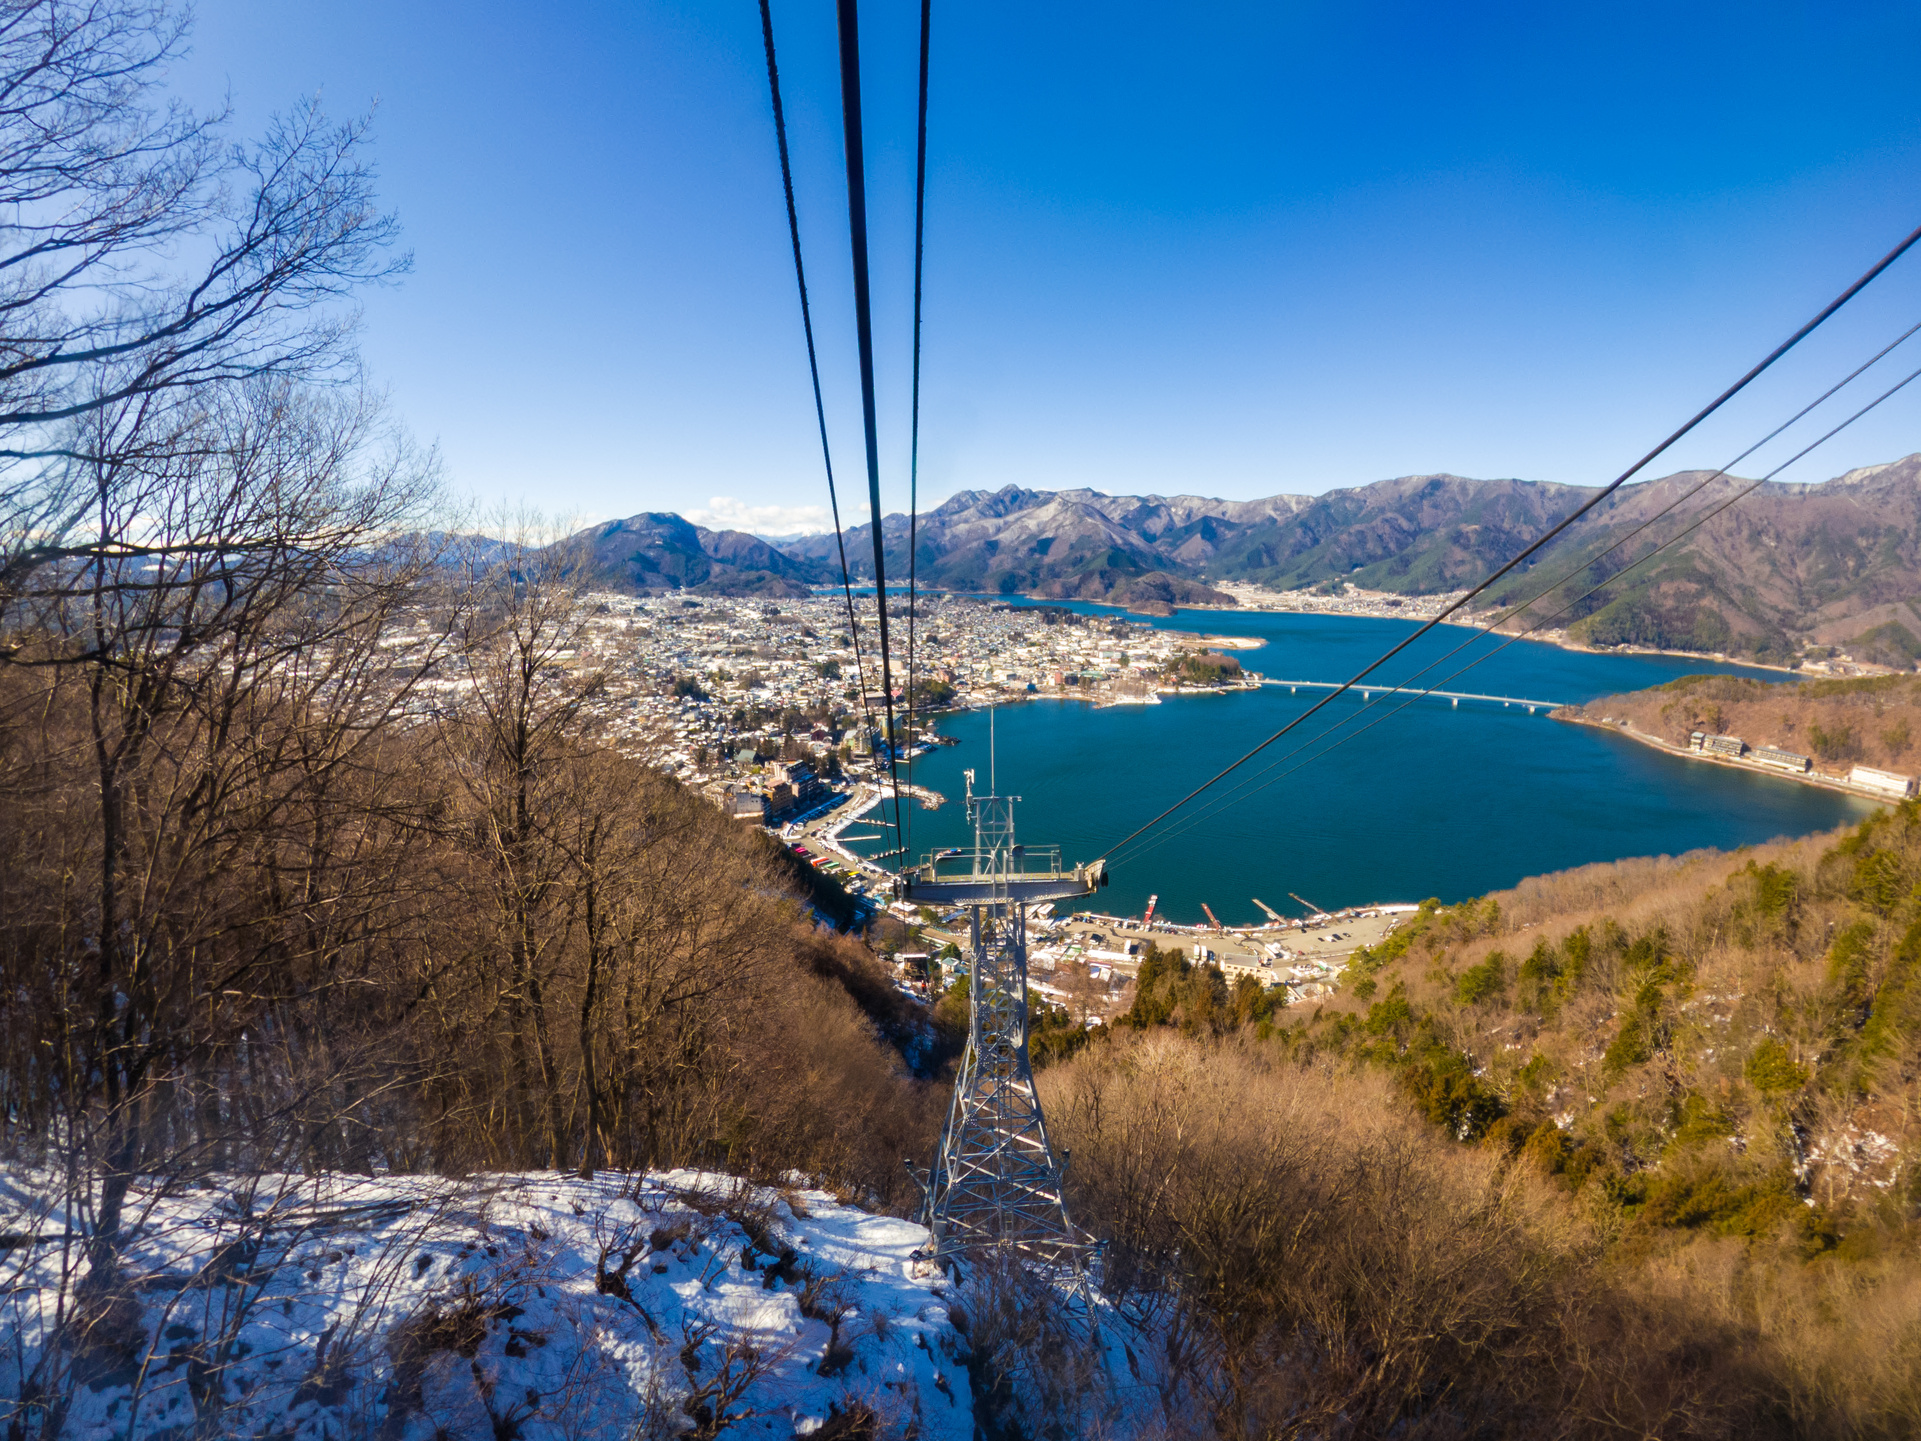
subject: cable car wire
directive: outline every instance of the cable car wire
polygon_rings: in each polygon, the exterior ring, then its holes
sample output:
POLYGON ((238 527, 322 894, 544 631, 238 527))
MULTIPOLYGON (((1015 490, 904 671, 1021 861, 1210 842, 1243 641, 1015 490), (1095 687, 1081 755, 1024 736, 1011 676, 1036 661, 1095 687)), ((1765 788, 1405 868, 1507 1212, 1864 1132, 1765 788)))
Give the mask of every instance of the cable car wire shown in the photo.
MULTIPOLYGON (((1411 691, 1414 681, 1490 635, 1628 543, 1722 477, 1726 477, 1734 467, 1789 429, 1921 330, 1921 323, 1916 323, 1759 440, 1598 553, 1562 575, 1534 595, 1482 626, 1479 631, 1400 681, 1387 684, 1354 713, 1275 760, 1225 794, 1214 799, 1200 814, 1170 833, 1168 837, 1186 834, 1193 824, 1217 814, 1229 806, 1265 787, 1261 779, 1398 694, 1411 691)), ((1714 511, 1547 616, 1537 619, 1524 630, 1411 698, 1420 699, 1506 649, 1515 640, 1526 638, 1642 565, 1705 522, 1808 453, 1806 449, 1739 492, 1714 511)), ((1905 380, 1814 444, 1823 444, 1907 384, 1905 380)), ((1125 856, 1117 854, 1113 860, 1131 859, 1160 844, 1160 840, 1144 841, 1125 856)), ((1290 774, 1301 768, 1295 765, 1282 774, 1290 774)), ((1353 733, 1370 729, 1378 720, 1353 733)), ((1403 705, 1388 714, 1398 714, 1403 705)))
MULTIPOLYGON (((1580 506, 1438 614, 1305 711, 1107 849, 1111 855, 1163 821, 1323 709, 1524 562, 1626 484, 1635 475, 1705 421, 1831 317, 1921 239, 1921 228, 1915 229, 1837 297, 1684 424, 1580 506)), ((840 0, 845 9, 854 0, 840 0)))
MULTIPOLYGON (((910 744, 917 742, 916 719, 917 524, 918 437, 919 433, 928 101, 931 18, 931 0, 921 0, 913 285, 910 447, 910 494, 908 564, 908 641, 907 732, 910 744)), ((909 829, 901 842, 911 858, 911 808, 908 812, 909 829)))
POLYGON ((850 630, 849 637, 854 652, 859 699, 869 734, 874 730, 861 656, 860 637, 836 489, 804 264, 789 149, 780 85, 770 0, 759 0, 771 100, 796 277, 816 413, 850 630))
POLYGON ((895 729, 880 487, 864 162, 857 0, 838 0, 837 9, 842 109, 850 238, 868 487, 871 522, 889 775, 892 781, 897 836, 903 835, 901 798, 896 752, 899 738, 895 729))

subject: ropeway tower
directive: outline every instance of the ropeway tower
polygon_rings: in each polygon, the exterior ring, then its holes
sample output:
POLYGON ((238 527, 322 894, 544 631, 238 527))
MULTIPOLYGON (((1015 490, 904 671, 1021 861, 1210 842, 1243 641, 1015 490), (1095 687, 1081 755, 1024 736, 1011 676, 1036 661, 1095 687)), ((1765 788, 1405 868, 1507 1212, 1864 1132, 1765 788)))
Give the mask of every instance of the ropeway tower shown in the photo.
POLYGON ((1012 808, 1020 797, 974 793, 975 771, 965 771, 967 815, 974 827, 974 848, 941 850, 901 874, 902 898, 938 907, 964 907, 971 913, 968 1038, 947 1119, 932 1167, 923 1177, 925 1222, 933 1236, 932 1259, 944 1265, 968 1251, 1009 1251, 1078 1288, 1085 1285, 1093 1244, 1068 1218, 1063 1191, 1066 1157, 1057 1155, 1050 1142, 1033 1082, 1028 1045, 1026 909, 1032 905, 1087 896, 1107 882, 1104 860, 1064 869, 1058 847, 1032 848, 1016 842, 1012 808))

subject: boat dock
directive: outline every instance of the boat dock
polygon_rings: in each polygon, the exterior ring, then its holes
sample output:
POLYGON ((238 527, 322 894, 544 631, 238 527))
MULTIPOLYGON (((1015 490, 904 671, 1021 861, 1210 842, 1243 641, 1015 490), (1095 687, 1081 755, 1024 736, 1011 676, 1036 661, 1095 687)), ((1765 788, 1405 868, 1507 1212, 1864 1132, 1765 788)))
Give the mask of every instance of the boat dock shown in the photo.
POLYGON ((1031 954, 1038 972, 1049 977, 1064 962, 1084 961, 1112 986, 1135 976, 1148 945, 1179 953, 1195 962, 1218 966, 1231 983, 1247 976, 1268 987, 1286 986, 1289 1002, 1322 998, 1337 988, 1340 970, 1358 946, 1379 944, 1419 908, 1411 904, 1389 903, 1315 913, 1302 919, 1243 926, 1188 925, 1092 912, 1030 916, 1031 954))

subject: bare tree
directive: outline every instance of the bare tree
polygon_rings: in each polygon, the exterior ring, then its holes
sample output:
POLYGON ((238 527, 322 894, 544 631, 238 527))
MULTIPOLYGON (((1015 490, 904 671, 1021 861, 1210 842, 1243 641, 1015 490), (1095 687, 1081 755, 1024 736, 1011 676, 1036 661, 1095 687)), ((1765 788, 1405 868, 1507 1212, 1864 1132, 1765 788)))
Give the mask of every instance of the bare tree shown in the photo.
POLYGON ((402 445, 380 448, 379 410, 350 393, 312 393, 284 380, 264 380, 95 411, 88 423, 130 441, 93 468, 92 537, 65 562, 36 569, 6 611, 14 644, 5 708, 16 815, 47 854, 8 853, 10 929, 0 964, 17 1005, 5 1016, 10 1123, 69 1147, 68 1173, 90 1220, 74 1325, 83 1337, 116 1291, 126 1196, 137 1171, 264 1159, 230 1152, 229 1137, 251 1131, 257 1140, 300 1119, 293 1085, 251 1086, 271 1050, 282 1082, 306 1072, 332 1085, 296 1017, 318 995, 355 979, 341 973, 389 920, 390 862, 407 841, 381 814, 400 769, 379 759, 439 646, 427 636, 405 654, 383 644, 400 609, 416 600, 428 560, 393 539, 415 529, 433 493, 433 464, 402 445))
MULTIPOLYGON (((468 582, 477 601, 465 651, 465 681, 458 709, 446 718, 445 734, 469 806, 465 830, 485 878, 495 942, 483 945, 482 959, 498 972, 495 996, 506 1024, 512 1086, 510 1123, 519 1136, 516 1151, 527 1160, 562 1166, 564 1117, 550 985, 570 940, 570 918, 558 904, 571 867, 560 833, 571 810, 560 801, 587 746, 588 705, 603 689, 604 675, 580 656, 585 624, 586 555, 527 516, 514 522, 504 552, 468 582)), ((577 841, 591 874, 598 874, 599 840, 591 826, 577 841)), ((590 896, 585 920, 597 945, 601 924, 590 896)))
POLYGON ((1091 1018, 1102 1018, 1109 992, 1107 983, 1095 976, 1091 965, 1086 960, 1069 960, 1061 967, 1056 979, 1068 997, 1068 1009, 1077 1023, 1085 1027, 1091 1018))
POLYGON ((0 14, 0 281, 0 596, 38 567, 66 559, 65 531, 87 513, 92 469, 109 462, 117 426, 75 428, 72 421, 146 397, 263 376, 351 372, 352 291, 405 268, 391 250, 398 228, 375 204, 362 120, 334 126, 313 103, 273 122, 252 146, 223 143, 224 115, 198 115, 159 93, 165 66, 181 52, 187 28, 185 11, 159 0, 23 0, 0 14))

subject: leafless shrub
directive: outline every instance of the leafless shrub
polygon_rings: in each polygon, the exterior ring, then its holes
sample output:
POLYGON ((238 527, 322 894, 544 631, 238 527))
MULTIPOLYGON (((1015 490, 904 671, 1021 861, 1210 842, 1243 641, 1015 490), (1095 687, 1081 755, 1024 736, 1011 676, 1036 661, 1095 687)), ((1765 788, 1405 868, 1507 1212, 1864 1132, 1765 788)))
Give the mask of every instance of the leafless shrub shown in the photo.
MULTIPOLYGON (((1578 1281, 1584 1238, 1487 1152, 1453 1151, 1404 1112, 1378 1081, 1264 1066, 1230 1051, 1202 1055, 1190 1041, 1158 1041, 1077 1062, 1047 1080, 1057 1130, 1074 1148, 1083 1215, 1114 1238, 1113 1276, 1119 1284, 1153 1289, 1175 1280, 1182 1323, 1169 1332, 1195 1342, 1161 1383, 1167 1397, 1196 1397, 1219 1435, 1315 1435, 1348 1429, 1454 1435, 1467 1415, 1499 1417, 1503 1434, 1579 1434, 1574 1418, 1594 1387, 1650 1398, 1661 1388, 1632 1380, 1618 1343, 1628 1330, 1578 1281), (1567 1357, 1585 1354, 1587 1370, 1569 1370, 1567 1357)), ((1726 1420, 1727 1387, 1682 1370, 1661 1415, 1726 1420)))
POLYGON ((815 1269, 811 1262, 802 1265, 797 1295, 797 1304, 802 1315, 830 1325, 838 1333, 839 1324, 854 1311, 852 1292, 842 1273, 815 1269))
POLYGON ((1028 1434, 1084 1434, 1092 1427, 1119 1421, 1121 1410, 1098 1343, 1098 1317, 1071 1303, 1057 1279, 1038 1272, 1016 1254, 988 1252, 963 1260, 964 1283, 956 1293, 955 1326, 963 1328, 968 1348, 967 1364, 977 1416, 989 1417, 994 1425, 1015 1425, 1028 1434))
POLYGON ((708 1441, 758 1413, 742 1404, 746 1395, 775 1365, 780 1352, 759 1347, 742 1338, 731 1338, 716 1346, 713 1327, 689 1321, 683 1325, 683 1343, 679 1355, 691 1388, 681 1402, 681 1411, 694 1425, 687 1435, 699 1441, 708 1441))

